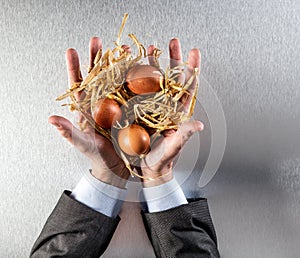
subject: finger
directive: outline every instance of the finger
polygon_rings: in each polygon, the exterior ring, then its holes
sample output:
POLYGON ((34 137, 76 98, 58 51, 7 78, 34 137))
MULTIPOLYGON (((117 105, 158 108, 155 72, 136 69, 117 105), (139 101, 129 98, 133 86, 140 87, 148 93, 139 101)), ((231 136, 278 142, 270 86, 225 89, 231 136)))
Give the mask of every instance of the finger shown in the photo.
POLYGON ((172 136, 168 137, 165 138, 166 144, 168 147, 166 152, 162 158, 162 162, 167 163, 173 161, 175 157, 179 154, 182 149, 184 145, 192 136, 192 135, 198 131, 202 131, 204 127, 203 123, 199 121, 188 121, 184 123, 183 123, 177 131, 172 136))
POLYGON ((148 57, 148 61, 150 65, 155 66, 154 54, 154 50, 157 48, 153 45, 150 45, 148 48, 147 52, 148 54, 147 53, 148 57))
POLYGON ((184 94, 181 99, 182 104, 183 102, 184 110, 188 111, 189 108, 194 96, 196 93, 196 86, 197 84, 200 71, 200 67, 201 57, 199 49, 193 49, 189 51, 188 60, 188 65, 186 73, 186 79, 185 83, 191 82, 190 81, 191 77, 194 73, 195 68, 199 69, 198 70, 197 76, 195 77, 191 83, 191 84, 188 89, 188 94, 184 94))
MULTIPOLYGON (((179 128, 176 133, 181 139, 181 144, 183 145, 189 140, 192 135, 198 131, 202 131, 204 128, 204 126, 202 122, 200 121, 194 120, 190 120, 188 121, 183 123, 179 128)), ((176 136, 175 134, 174 139, 176 136)))
POLYGON ((195 48, 189 51, 188 60, 188 67, 190 70, 194 70, 194 68, 198 68, 198 69, 200 73, 200 60, 201 62, 200 50, 195 48))
POLYGON ((130 46, 126 45, 123 45, 121 46, 124 51, 130 54, 132 53, 130 46))
POLYGON ((173 135, 175 132, 176 134, 176 130, 174 129, 170 129, 163 131, 162 134, 164 137, 169 137, 173 135))
MULTIPOLYGON (((70 88, 73 84, 74 83, 83 81, 82 80, 82 75, 81 75, 79 59, 78 54, 76 50, 72 48, 68 48, 66 52, 66 59, 68 76, 69 84, 70 88)), ((75 93, 75 97, 78 101, 80 98, 80 93, 76 94, 75 93)))
POLYGON ((179 39, 175 38, 174 38, 170 41, 169 46, 170 63, 170 67, 171 69, 177 66, 182 63, 182 56, 181 47, 179 39))
POLYGON ((70 121, 62 117, 58 116, 53 116, 49 117, 48 122, 55 126, 58 130, 61 135, 79 150, 87 155, 92 153, 95 151, 96 145, 95 147, 95 142, 92 136, 81 131, 75 127, 73 125, 70 121))
POLYGON ((100 38, 96 37, 92 37, 90 40, 89 45, 89 72, 94 66, 94 61, 97 54, 100 49, 102 49, 102 42, 100 38))
POLYGON ((76 50, 72 48, 68 48, 66 52, 66 58, 67 68, 68 74, 69 84, 71 87, 73 83, 82 81, 82 76, 81 76, 79 59, 78 54, 76 50))

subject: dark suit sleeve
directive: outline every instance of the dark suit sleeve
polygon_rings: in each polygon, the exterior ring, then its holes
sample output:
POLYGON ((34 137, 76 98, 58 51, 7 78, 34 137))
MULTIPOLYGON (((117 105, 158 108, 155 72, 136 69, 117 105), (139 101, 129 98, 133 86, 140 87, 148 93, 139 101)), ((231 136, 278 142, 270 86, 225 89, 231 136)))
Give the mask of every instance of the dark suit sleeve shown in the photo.
POLYGON ((199 199, 195 200, 189 200, 189 204, 182 205, 165 211, 152 213, 142 213, 145 226, 150 240, 155 251, 156 257, 184 257, 191 258, 195 257, 200 258, 216 258, 220 257, 217 247, 217 240, 216 235, 209 211, 206 199, 199 199))
POLYGON ((62 195, 55 208, 48 219, 41 233, 35 243, 31 251, 30 257, 34 258, 53 257, 70 257, 74 258, 79 257, 83 257, 87 258, 94 257, 99 257, 104 252, 108 245, 119 222, 120 218, 111 218, 97 212, 75 200, 69 196, 71 192, 65 191, 62 195))

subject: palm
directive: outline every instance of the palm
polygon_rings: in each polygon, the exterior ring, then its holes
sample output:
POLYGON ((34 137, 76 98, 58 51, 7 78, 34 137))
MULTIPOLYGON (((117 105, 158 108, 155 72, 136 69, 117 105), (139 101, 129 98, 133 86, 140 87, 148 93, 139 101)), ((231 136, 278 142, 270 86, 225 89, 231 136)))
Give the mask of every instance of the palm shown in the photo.
POLYGON ((164 132, 163 136, 154 143, 150 151, 145 158, 141 161, 141 166, 145 176, 148 177, 155 178, 166 174, 172 170, 173 162, 179 154, 181 150, 184 145, 195 132, 203 129, 203 124, 198 121, 189 121, 182 124, 177 131, 173 130, 169 130, 164 132))
POLYGON ((94 161, 95 165, 98 167, 102 167, 108 170, 112 170, 119 169, 125 166, 125 165, 122 160, 116 152, 114 147, 110 140, 107 139, 103 136, 94 131, 89 130, 88 132, 84 132, 86 139, 86 141, 84 145, 84 149, 83 153, 85 153, 90 159, 94 161))

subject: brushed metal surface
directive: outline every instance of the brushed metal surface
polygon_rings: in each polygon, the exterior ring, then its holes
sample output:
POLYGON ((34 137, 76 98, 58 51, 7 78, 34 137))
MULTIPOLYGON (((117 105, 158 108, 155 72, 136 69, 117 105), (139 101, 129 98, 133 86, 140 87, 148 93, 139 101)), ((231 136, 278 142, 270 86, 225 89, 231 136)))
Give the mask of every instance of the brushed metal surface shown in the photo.
MULTIPOLYGON (((1 110, 0 143, 0 216, 0 257, 27 257, 32 244, 63 190, 73 188, 83 173, 89 166, 67 142, 60 138, 54 128, 47 124, 47 117, 52 114, 59 114, 72 118, 68 110, 55 101, 56 96, 64 92, 67 85, 67 76, 65 70, 64 52, 69 47, 75 47, 79 52, 83 69, 88 67, 88 41, 91 36, 101 36, 105 48, 112 45, 116 37, 123 14, 127 11, 130 15, 124 34, 133 32, 145 46, 153 42, 166 51, 168 42, 172 37, 180 37, 185 57, 191 48, 198 47, 202 54, 202 78, 212 87, 219 99, 224 111, 227 125, 227 142, 225 154, 219 171, 208 185, 200 190, 198 183, 211 143, 208 118, 201 112, 195 116, 204 120, 207 130, 200 134, 201 148, 197 167, 182 186, 188 197, 204 195, 208 198, 219 241, 220 251, 224 258, 256 257, 289 258, 300 257, 299 241, 300 237, 300 119, 299 82, 300 38, 299 29, 300 2, 296 0, 276 1, 269 0, 235 1, 153 1, 132 0, 128 1, 74 1, 0 0, 0 106, 1 110)), ((153 257, 153 253, 142 226, 137 203, 128 203, 123 207, 122 222, 104 257, 153 257)), ((199 100, 206 98, 205 91, 200 88, 199 100)))

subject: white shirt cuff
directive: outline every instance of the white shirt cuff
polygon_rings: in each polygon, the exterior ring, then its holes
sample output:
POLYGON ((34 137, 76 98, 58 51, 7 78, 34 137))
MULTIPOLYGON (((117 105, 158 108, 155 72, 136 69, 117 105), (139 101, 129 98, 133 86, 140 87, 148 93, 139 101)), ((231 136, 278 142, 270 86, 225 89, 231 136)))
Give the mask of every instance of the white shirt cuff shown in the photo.
POLYGON ((181 205, 186 204, 188 203, 184 194, 180 186, 177 182, 175 178, 172 179, 172 180, 164 184, 157 186, 147 188, 143 188, 142 192, 143 192, 144 199, 147 205, 148 211, 149 213, 162 211, 177 207, 181 205))
POLYGON ((98 212, 110 217, 116 218, 120 211, 125 198, 126 197, 127 189, 122 189, 102 182, 94 177, 90 174, 84 176, 75 187, 70 196, 76 200, 80 202, 98 212))

